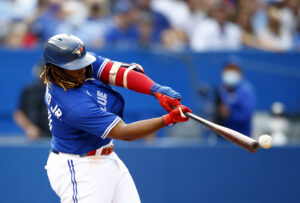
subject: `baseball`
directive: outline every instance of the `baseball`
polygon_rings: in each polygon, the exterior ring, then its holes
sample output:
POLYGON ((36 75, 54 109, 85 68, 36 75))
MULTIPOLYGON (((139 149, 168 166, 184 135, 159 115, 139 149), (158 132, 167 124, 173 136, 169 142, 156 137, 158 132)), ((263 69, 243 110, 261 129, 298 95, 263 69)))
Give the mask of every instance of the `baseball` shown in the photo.
POLYGON ((258 140, 259 143, 261 147, 265 149, 269 149, 272 145, 272 137, 268 135, 261 135, 258 140))

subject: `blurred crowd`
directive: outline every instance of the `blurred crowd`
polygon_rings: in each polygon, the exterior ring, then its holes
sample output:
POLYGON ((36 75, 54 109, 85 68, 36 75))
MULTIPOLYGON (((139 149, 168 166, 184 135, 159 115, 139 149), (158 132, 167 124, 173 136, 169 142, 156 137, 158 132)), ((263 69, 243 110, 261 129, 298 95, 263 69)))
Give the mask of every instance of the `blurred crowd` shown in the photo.
POLYGON ((300 0, 1 0, 0 5, 0 46, 14 48, 33 48, 41 46, 52 35, 60 33, 69 33, 77 36, 83 40, 88 48, 117 47, 123 48, 132 47, 146 48, 161 47, 174 51, 191 50, 199 52, 204 51, 231 51, 251 49, 274 51, 300 51, 300 0))

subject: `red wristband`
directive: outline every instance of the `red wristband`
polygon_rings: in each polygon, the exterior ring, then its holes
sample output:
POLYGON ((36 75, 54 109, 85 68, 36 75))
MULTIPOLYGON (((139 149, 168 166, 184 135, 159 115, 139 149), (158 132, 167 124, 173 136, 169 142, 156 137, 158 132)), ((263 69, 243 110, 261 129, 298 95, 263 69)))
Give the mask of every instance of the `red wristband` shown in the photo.
POLYGON ((167 115, 163 115, 163 118, 162 116, 164 124, 169 127, 173 125, 174 125, 174 124, 171 119, 169 115, 170 114, 165 114, 167 115))

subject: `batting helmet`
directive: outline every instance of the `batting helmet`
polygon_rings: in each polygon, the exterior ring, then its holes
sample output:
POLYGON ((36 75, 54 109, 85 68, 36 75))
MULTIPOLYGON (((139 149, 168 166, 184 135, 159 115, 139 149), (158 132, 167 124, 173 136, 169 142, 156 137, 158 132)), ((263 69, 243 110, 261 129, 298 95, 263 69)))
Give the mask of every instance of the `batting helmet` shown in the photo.
POLYGON ((44 59, 45 64, 52 64, 65 69, 70 70, 77 70, 85 67, 93 63, 96 59, 92 54, 87 53, 83 42, 78 38, 72 35, 68 34, 59 34, 50 38, 46 43, 44 47, 43 53, 44 59))

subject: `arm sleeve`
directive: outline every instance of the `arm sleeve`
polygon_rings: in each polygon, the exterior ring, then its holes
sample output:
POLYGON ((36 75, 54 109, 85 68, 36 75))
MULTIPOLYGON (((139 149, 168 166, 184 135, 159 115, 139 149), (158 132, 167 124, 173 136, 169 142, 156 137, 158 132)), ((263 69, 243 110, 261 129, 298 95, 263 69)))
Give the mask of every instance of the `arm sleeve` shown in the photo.
POLYGON ((97 56, 93 55, 98 59, 92 64, 93 68, 93 76, 102 82, 106 84, 109 84, 114 85, 132 90, 140 93, 147 94, 151 95, 151 86, 155 83, 149 77, 142 73, 136 71, 132 69, 128 68, 128 64, 125 65, 124 63, 116 62, 97 56))
POLYGON ((114 114, 105 111, 100 109, 97 105, 92 102, 88 102, 83 104, 80 105, 80 104, 75 107, 69 112, 66 114, 65 118, 65 122, 71 126, 73 126, 91 134, 98 136, 103 139, 107 136, 110 131, 121 119, 121 118, 114 114))

